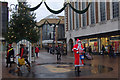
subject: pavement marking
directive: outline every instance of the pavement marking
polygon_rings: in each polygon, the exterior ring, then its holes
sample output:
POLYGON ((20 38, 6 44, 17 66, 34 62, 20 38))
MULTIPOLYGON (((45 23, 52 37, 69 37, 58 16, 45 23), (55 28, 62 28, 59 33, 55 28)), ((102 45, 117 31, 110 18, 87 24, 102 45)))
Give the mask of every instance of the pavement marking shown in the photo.
POLYGON ((54 67, 56 66, 48 65, 42 65, 46 68, 51 72, 55 73, 59 73, 70 72, 71 70, 71 69, 59 68, 54 67))

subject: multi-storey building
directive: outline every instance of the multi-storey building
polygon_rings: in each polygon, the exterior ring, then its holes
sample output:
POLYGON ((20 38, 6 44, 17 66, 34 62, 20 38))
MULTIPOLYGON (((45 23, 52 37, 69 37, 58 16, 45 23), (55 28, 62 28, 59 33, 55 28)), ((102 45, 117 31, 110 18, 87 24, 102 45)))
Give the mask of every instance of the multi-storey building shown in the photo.
POLYGON ((0 49, 2 49, 2 48, 5 49, 4 46, 5 48, 5 40, 4 42, 5 38, 4 40, 4 35, 7 31, 8 19, 8 3, 6 2, 0 2, 0 47, 1 47, 0 49))
POLYGON ((65 41, 66 39, 65 38, 65 34, 64 21, 64 17, 62 16, 58 16, 51 14, 53 15, 50 15, 43 19, 39 22, 36 24, 39 26, 41 26, 40 31, 40 37, 41 35, 39 43, 39 45, 40 43, 42 48, 42 44, 43 45, 47 43, 53 43, 53 39, 57 45, 57 42, 62 41, 63 43, 67 42, 65 41), (57 27, 52 26, 56 24, 60 21, 59 25, 55 26, 57 27), (48 25, 47 21, 44 25, 44 23, 46 20, 50 23, 48 25))
MULTIPOLYGON (((107 51, 109 45, 112 45, 115 53, 120 53, 120 23, 119 19, 120 11, 120 2, 112 2, 112 0, 107 2, 100 2, 99 0, 95 2, 92 2, 87 12, 83 14, 79 14, 75 12, 68 6, 65 10, 65 36, 67 40, 66 39, 67 46, 67 50, 70 51, 71 51, 73 46, 76 42, 76 40, 77 38, 81 40, 84 46, 89 47, 87 46, 91 46, 93 52, 100 52, 101 50, 102 45, 104 45, 107 51)), ((87 6, 89 2, 80 2, 81 0, 77 1, 79 2, 70 2, 73 7, 77 9, 82 10, 87 7, 87 6)), ((83 0, 84 1, 86 0, 83 0)))

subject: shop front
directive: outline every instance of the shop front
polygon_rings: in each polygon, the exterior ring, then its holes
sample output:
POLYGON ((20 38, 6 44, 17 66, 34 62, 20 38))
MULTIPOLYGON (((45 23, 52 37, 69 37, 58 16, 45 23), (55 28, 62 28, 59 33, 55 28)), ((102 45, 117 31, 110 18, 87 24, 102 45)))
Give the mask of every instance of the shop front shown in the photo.
MULTIPOLYGON (((90 38, 90 36, 86 38, 82 39, 81 38, 78 38, 79 39, 82 41, 82 44, 84 47, 88 47, 91 46, 92 52, 97 52, 97 53, 100 53, 102 49, 102 45, 104 45, 107 54, 109 50, 109 46, 111 45, 113 47, 114 53, 120 53, 120 35, 114 35, 114 36, 104 36, 104 35, 97 36, 93 38, 90 38)), ((76 39, 77 39, 77 38, 76 39)))
POLYGON ((87 47, 91 46, 92 52, 98 52, 98 38, 88 38, 90 39, 85 39, 81 40, 82 42, 83 47, 89 48, 87 47))

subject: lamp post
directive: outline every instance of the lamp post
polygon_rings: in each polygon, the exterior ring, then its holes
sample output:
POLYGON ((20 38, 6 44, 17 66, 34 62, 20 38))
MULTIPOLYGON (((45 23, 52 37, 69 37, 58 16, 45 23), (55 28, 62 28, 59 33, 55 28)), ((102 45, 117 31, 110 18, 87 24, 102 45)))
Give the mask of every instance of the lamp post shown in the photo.
POLYGON ((53 54, 55 54, 55 44, 54 46, 55 40, 55 29, 56 25, 54 23, 51 27, 53 28, 53 41, 52 45, 53 49, 53 54))

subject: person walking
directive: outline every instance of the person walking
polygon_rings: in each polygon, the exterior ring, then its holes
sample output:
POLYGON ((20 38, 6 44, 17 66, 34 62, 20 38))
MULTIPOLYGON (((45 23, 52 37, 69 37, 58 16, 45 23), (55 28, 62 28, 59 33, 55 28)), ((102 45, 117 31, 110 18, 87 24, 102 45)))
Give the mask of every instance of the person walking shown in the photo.
POLYGON ((9 63, 11 68, 12 64, 11 58, 15 59, 14 58, 14 50, 11 44, 10 43, 7 50, 7 54, 6 57, 7 55, 6 60, 6 64, 7 64, 6 66, 7 68, 9 63))
POLYGON ((89 54, 93 53, 92 52, 92 49, 90 45, 89 47, 89 54))
POLYGON ((109 56, 111 57, 115 57, 114 51, 112 45, 110 45, 109 52, 109 56))
POLYGON ((38 59, 39 48, 36 46, 35 50, 36 56, 38 59))
POLYGON ((60 46, 58 46, 60 45, 56 46, 56 50, 57 56, 57 61, 61 60, 61 55, 60 46))
POLYGON ((20 53, 15 56, 19 56, 20 58, 19 57, 17 68, 18 69, 14 72, 19 72, 20 70, 20 68, 23 64, 22 64, 21 65, 19 60, 23 60, 22 63, 24 61, 24 63, 26 63, 25 62, 25 60, 27 64, 25 64, 26 66, 29 72, 30 72, 30 64, 28 60, 28 51, 26 50, 24 45, 22 44, 20 44, 20 53))
POLYGON ((102 46, 102 55, 106 54, 105 53, 105 48, 103 44, 102 46))
POLYGON ((26 49, 24 51, 23 57, 25 60, 27 64, 26 65, 28 69, 29 72, 30 69, 30 62, 28 60, 28 56, 29 52, 28 51, 28 47, 26 47, 26 49))

